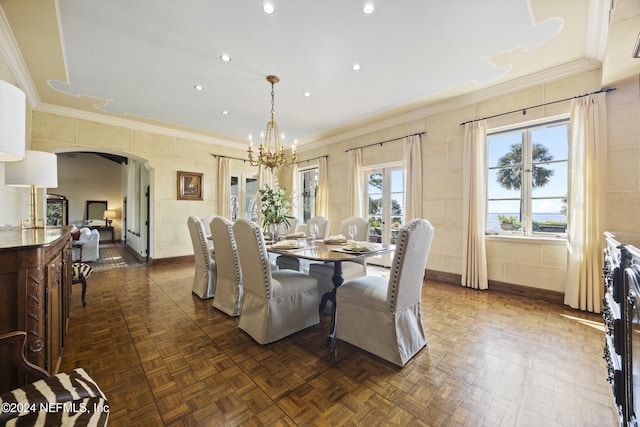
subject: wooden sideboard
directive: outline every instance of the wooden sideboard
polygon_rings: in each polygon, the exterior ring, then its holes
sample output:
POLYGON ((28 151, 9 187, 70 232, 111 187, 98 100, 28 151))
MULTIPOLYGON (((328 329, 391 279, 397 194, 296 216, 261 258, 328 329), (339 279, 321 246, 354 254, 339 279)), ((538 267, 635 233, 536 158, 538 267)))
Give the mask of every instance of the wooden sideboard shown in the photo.
MULTIPOLYGON (((0 231, 0 334, 18 330, 27 332, 25 353, 28 360, 53 374, 57 373, 60 363, 69 313, 69 305, 72 281, 72 271, 70 226, 31 230, 12 229, 0 231)), ((25 378, 12 365, 8 348, 0 349, 0 394, 25 383, 25 378)))
POLYGON ((612 387, 614 402, 619 416, 620 426, 637 426, 640 418, 640 249, 640 233, 626 233, 606 232, 605 236, 607 243, 604 253, 604 286, 603 315, 606 335, 604 353, 608 371, 607 378, 612 387))

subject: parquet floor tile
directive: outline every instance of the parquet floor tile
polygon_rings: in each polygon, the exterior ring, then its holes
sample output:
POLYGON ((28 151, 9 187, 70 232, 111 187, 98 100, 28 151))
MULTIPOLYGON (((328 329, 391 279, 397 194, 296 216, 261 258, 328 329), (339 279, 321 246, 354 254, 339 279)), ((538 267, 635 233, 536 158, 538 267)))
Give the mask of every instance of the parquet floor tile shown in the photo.
POLYGON ((269 345, 261 346, 237 327, 239 319, 227 316, 192 294, 193 264, 151 267, 143 266, 97 271, 88 283, 87 306, 82 307, 77 286, 74 290, 61 368, 65 371, 81 366, 88 368, 109 399, 111 426, 390 426, 615 426, 616 418, 602 354, 604 334, 600 316, 521 297, 427 281, 422 288, 423 317, 428 343, 402 370, 345 342, 326 343, 330 316, 321 315, 321 323, 269 345))

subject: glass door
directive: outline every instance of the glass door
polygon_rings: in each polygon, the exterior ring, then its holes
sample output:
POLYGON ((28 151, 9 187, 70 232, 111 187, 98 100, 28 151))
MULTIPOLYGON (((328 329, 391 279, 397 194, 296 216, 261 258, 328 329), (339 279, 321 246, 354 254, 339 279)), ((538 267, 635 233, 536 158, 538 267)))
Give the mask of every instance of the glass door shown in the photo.
MULTIPOLYGON (((366 197, 368 209, 369 233, 369 241, 384 244, 395 244, 398 231, 404 223, 404 171, 401 164, 392 164, 366 170, 367 193, 366 197)), ((393 254, 385 254, 378 257, 367 258, 368 263, 390 266, 393 254)))
POLYGON ((239 218, 244 218, 251 221, 257 221, 257 189, 258 181, 257 176, 247 176, 243 174, 231 175, 230 192, 230 213, 229 218, 233 223, 239 218))

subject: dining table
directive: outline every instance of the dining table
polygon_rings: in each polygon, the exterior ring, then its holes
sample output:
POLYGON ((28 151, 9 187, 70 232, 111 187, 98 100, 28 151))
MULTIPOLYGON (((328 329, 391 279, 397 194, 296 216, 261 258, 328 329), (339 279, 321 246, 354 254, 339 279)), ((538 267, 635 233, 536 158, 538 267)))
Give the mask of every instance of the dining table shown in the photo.
POLYGON ((330 344, 335 339, 336 317, 336 289, 343 284, 344 280, 342 269, 342 262, 347 261, 357 261, 366 258, 395 251, 395 245, 383 244, 371 244, 368 250, 363 249, 355 251, 348 250, 346 243, 327 243, 323 240, 314 240, 306 238, 294 239, 298 243, 289 247, 279 247, 272 242, 268 241, 266 243, 267 251, 274 254, 296 258, 300 260, 304 260, 328 263, 333 263, 333 272, 332 279, 333 287, 332 291, 322 295, 319 309, 322 310, 328 301, 332 301, 331 318, 331 325, 327 340, 330 344))

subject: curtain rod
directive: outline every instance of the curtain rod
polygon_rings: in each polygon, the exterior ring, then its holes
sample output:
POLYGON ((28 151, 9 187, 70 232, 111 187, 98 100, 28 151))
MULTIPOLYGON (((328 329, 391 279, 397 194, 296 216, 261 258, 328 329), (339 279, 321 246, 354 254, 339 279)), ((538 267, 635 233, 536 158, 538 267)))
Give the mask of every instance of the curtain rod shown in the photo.
POLYGON ((559 100, 541 104, 529 107, 522 108, 515 110, 486 117, 467 121, 459 124, 462 126, 466 124, 484 120, 498 117, 522 111, 522 115, 526 115, 526 110, 541 107, 558 103, 574 99, 576 99, 600 93, 607 93, 616 90, 616 88, 606 88, 600 90, 585 94, 567 98, 559 100))
POLYGON ((326 155, 322 155, 324 156, 320 156, 313 158, 302 160, 300 160, 295 162, 296 164, 305 162, 309 162, 315 160, 323 158, 327 158, 330 156, 326 155))
POLYGON ((220 155, 211 153, 211 156, 215 157, 224 158, 230 159, 237 160, 245 162, 249 160, 245 158, 240 158, 228 156, 220 155))
POLYGON ((344 151, 347 152, 361 148, 365 148, 373 146, 378 145, 382 146, 385 142, 386 143, 402 139, 410 136, 414 136, 418 135, 419 136, 424 134, 427 132, 421 132, 407 135, 400 137, 391 139, 384 141, 374 143, 359 147, 351 148, 350 148, 344 151))

